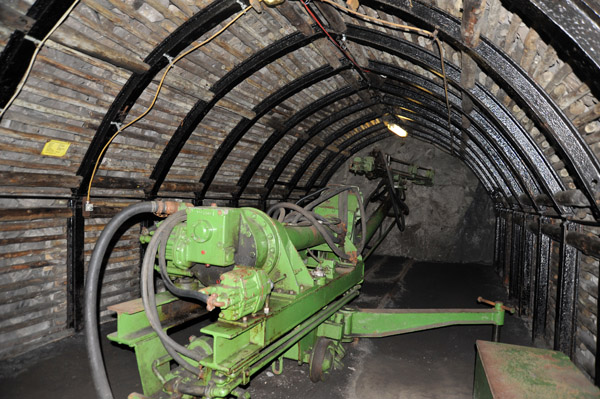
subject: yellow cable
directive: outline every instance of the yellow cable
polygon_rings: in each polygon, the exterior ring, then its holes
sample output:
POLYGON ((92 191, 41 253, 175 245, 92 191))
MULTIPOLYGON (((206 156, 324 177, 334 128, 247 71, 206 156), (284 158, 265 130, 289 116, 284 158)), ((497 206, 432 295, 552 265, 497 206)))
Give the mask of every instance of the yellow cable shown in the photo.
POLYGON ((81 0, 75 0, 69 8, 65 12, 62 16, 41 41, 38 42, 35 49, 27 68, 25 73, 22 78, 14 93, 8 101, 5 106, 0 112, 0 120, 8 109, 16 99, 22 90, 31 72, 34 63, 39 53, 46 42, 49 38, 56 30, 66 19, 79 2, 81 0))
POLYGON ((112 137, 108 141, 103 148, 97 159, 89 182, 86 201, 89 203, 92 184, 96 173, 103 155, 112 142, 121 132, 135 123, 147 115, 154 106, 164 82, 167 74, 175 64, 177 62, 194 51, 208 43, 218 36, 228 28, 248 11, 252 8, 252 6, 248 6, 223 27, 209 38, 198 44, 174 58, 169 64, 165 70, 159 83, 153 99, 150 105, 144 112, 134 119, 118 129, 112 137))
POLYGON ((450 132, 451 130, 451 114, 449 101, 447 77, 445 71, 444 51, 441 42, 438 38, 436 33, 419 28, 387 21, 374 17, 369 16, 354 10, 350 9, 338 4, 331 0, 318 0, 325 3, 326 3, 343 11, 354 15, 360 18, 380 24, 404 30, 412 31, 429 37, 435 41, 439 49, 442 74, 444 85, 445 97, 448 113, 448 121, 450 132))

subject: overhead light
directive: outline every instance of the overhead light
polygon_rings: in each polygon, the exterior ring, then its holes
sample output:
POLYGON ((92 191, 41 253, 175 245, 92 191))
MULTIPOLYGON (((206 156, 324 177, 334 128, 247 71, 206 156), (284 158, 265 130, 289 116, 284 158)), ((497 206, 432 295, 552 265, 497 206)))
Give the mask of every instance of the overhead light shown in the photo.
POLYGON ((398 118, 394 115, 387 114, 383 116, 382 120, 386 127, 393 133, 399 136, 400 137, 407 137, 408 133, 407 132, 400 124, 399 118, 398 118))

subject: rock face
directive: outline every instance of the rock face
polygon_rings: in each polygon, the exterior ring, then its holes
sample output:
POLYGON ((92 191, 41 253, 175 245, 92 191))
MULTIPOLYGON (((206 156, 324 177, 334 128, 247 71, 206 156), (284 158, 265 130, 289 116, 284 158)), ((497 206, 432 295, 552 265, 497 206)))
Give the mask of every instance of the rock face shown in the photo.
MULTIPOLYGON (((392 137, 381 142, 376 146, 395 158, 435 170, 434 186, 428 187, 411 184, 408 185, 406 202, 411 212, 406 219, 406 230, 400 233, 395 227, 377 251, 377 254, 409 257, 417 260, 467 263, 476 262, 491 264, 494 246, 494 211, 492 201, 479 181, 465 165, 456 158, 433 146, 410 137, 404 140, 392 137)), ((364 176, 356 176, 349 171, 351 160, 333 176, 331 182, 343 181, 359 186, 365 197, 375 188, 379 180, 368 181, 364 176)), ((373 149, 369 148, 360 152, 357 156, 367 155, 373 149)), ((370 212, 375 207, 369 207, 370 212)), ((385 224, 391 223, 391 218, 385 224)))

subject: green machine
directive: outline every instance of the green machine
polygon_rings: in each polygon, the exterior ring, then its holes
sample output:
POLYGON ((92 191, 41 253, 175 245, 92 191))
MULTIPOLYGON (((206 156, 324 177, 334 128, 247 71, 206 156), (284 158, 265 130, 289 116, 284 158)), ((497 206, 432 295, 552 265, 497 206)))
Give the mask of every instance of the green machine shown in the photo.
MULTIPOLYGON (((406 214, 408 210, 398 194, 398 180, 391 176, 386 183, 387 190, 377 196, 381 203, 370 217, 366 216, 361 194, 357 187, 339 186, 328 187, 306 198, 307 205, 284 203, 274 205, 266 213, 254 208, 198 207, 177 203, 152 202, 139 205, 107 226, 106 234, 109 238, 122 222, 134 214, 148 212, 171 214, 141 237, 147 244, 141 274, 142 298, 112 307, 118 314, 117 331, 109 336, 112 341, 134 347, 144 393, 132 393, 129 398, 203 398, 250 397, 244 388, 260 370, 270 365, 277 374, 283 370, 283 357, 309 366, 309 378, 314 382, 325 380, 330 371, 339 366, 344 355, 344 344, 358 337, 381 337, 458 324, 490 324, 496 327, 503 325, 505 308, 499 303, 490 309, 470 310, 465 309, 433 310, 360 309, 351 307, 352 300, 358 296, 364 273, 363 255, 367 244, 390 211, 406 214), (178 343, 166 333, 169 328, 196 318, 212 309, 218 317, 213 323, 201 327, 186 345, 178 343), (155 280, 158 276, 167 290, 155 293, 155 280)), ((99 260, 105 255, 102 236, 90 262, 86 295, 86 324, 88 347, 96 389, 100 398, 112 398, 99 350, 95 314, 94 284, 98 284, 99 260)))

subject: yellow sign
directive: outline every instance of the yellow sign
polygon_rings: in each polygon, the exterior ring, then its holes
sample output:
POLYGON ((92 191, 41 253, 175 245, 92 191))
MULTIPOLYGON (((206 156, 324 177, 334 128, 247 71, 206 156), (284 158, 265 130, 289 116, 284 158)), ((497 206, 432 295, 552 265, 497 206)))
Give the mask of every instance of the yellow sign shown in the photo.
POLYGON ((57 157, 63 157, 66 153, 71 144, 70 142, 61 141, 57 140, 49 140, 45 145, 40 155, 52 156, 57 157))

